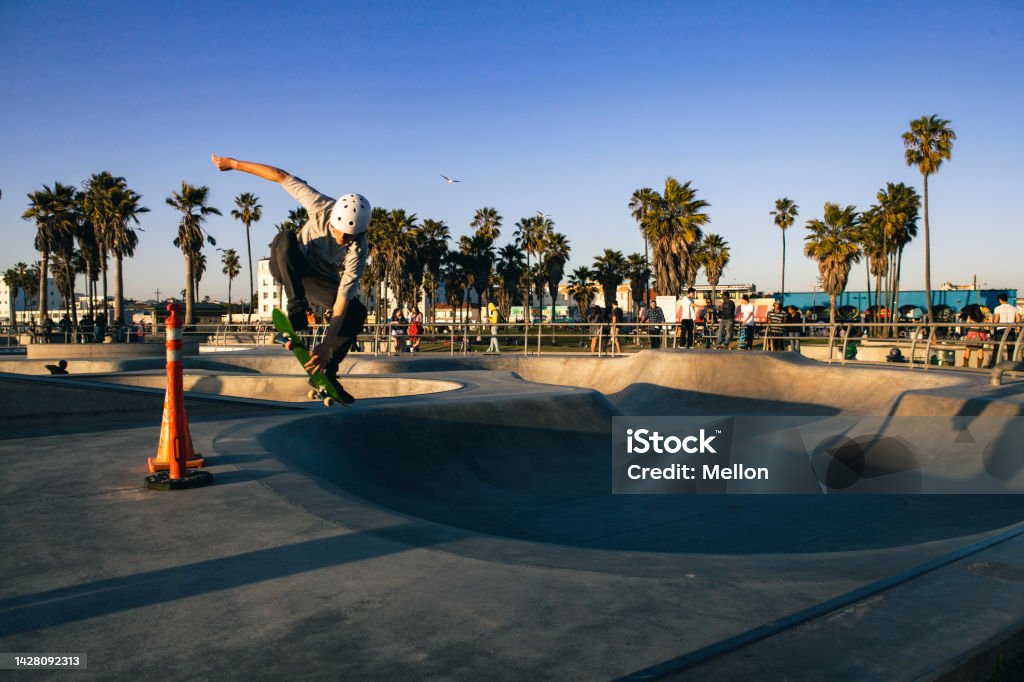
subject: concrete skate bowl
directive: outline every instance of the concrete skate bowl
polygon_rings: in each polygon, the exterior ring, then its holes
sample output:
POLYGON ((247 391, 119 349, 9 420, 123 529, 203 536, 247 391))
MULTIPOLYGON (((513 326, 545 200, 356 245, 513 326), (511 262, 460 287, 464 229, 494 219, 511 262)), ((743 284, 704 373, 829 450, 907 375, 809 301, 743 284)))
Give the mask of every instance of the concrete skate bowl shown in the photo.
MULTIPOLYGON (((611 394, 576 388, 531 390, 531 382, 522 382, 522 390, 474 400, 472 387, 463 399, 421 400, 356 413, 334 413, 280 423, 258 434, 262 448, 377 508, 465 531, 566 549, 642 553, 648 559, 699 555, 828 556, 839 562, 850 561, 850 553, 873 549, 902 554, 907 546, 948 547, 1024 520, 1024 497, 1008 495, 820 495, 820 488, 809 487, 806 495, 611 495, 610 429, 612 416, 626 415, 677 414, 681 406, 700 405, 703 414, 723 414, 737 407, 749 410, 771 408, 770 414, 830 415, 857 406, 898 407, 902 389, 874 389, 869 377, 861 385, 872 395, 843 396, 829 405, 826 378, 842 368, 830 368, 801 394, 791 388, 791 380, 777 379, 775 394, 762 387, 744 394, 736 388, 721 401, 716 393, 675 389, 672 381, 700 386, 700 377, 686 374, 687 361, 677 355, 641 359, 633 369, 643 381, 631 386, 621 370, 631 362, 606 361, 602 367, 559 369, 556 363, 523 362, 516 368, 520 374, 566 383, 570 372, 580 384, 603 385, 611 394), (819 402, 808 403, 780 397, 803 398, 820 395, 819 402)), ((721 378, 727 370, 713 367, 716 362, 746 362, 747 358, 703 359, 700 371, 721 378)), ((925 391, 958 384, 960 379, 935 375, 921 386, 925 391)), ((365 515, 339 517, 340 522, 361 528, 365 515)), ((423 370, 438 371, 437 363, 423 363, 423 370)))
MULTIPOLYGON (((291 375, 279 376, 244 374, 238 375, 197 371, 184 373, 183 388, 188 393, 204 394, 232 398, 291 403, 310 403, 307 393, 310 389, 306 375, 295 376, 291 375)), ((461 384, 450 381, 403 376, 395 377, 374 376, 370 377, 345 377, 344 387, 360 400, 365 399, 396 398, 452 391, 461 388, 461 384)), ((117 374, 86 375, 79 377, 84 380, 120 385, 164 390, 166 386, 166 373, 119 373, 117 374)))
POLYGON ((985 375, 894 367, 828 365, 793 354, 646 351, 632 355, 613 358, 530 357, 515 355, 486 358, 467 356, 417 358, 403 362, 362 356, 351 358, 342 369, 361 375, 482 370, 508 370, 530 382, 592 389, 604 394, 623 414, 642 415, 764 414, 785 415, 889 415, 978 414, 1024 415, 1024 381, 1001 390, 989 389, 985 375))

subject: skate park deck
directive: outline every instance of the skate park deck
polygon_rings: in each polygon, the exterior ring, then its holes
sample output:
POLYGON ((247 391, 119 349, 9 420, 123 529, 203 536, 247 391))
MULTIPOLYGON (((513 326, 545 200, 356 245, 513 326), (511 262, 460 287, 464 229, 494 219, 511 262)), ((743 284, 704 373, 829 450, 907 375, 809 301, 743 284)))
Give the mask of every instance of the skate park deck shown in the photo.
POLYGON ((665 350, 620 358, 424 357, 394 359, 351 356, 342 382, 360 399, 352 410, 293 403, 297 365, 281 353, 224 353, 187 359, 193 383, 186 402, 197 446, 207 458, 217 484, 180 498, 140 490, 146 460, 155 446, 162 396, 160 366, 120 365, 118 360, 72 365, 70 378, 33 377, 34 369, 8 360, 0 384, 0 408, 16 407, 25 419, 4 425, 4 532, 13 545, 6 556, 0 648, 39 651, 63 641, 90 653, 90 668, 142 675, 173 654, 204 653, 183 678, 228 676, 379 677, 609 678, 641 672, 811 609, 807 618, 727 655, 668 665, 667 675, 730 678, 787 650, 789 678, 883 679, 963 669, 976 647, 1017 629, 1023 597, 1024 541, 1016 537, 1024 506, 1014 495, 964 496, 628 496, 607 494, 610 418, 617 415, 734 414, 805 415, 1024 415, 1024 386, 1013 382, 994 390, 976 373, 830 366, 766 354, 674 353, 665 350), (813 609, 842 595, 883 584, 847 606, 815 617, 813 609), (148 423, 99 428, 97 418, 123 412, 149 415, 148 423), (839 632, 850 646, 823 645, 839 632))

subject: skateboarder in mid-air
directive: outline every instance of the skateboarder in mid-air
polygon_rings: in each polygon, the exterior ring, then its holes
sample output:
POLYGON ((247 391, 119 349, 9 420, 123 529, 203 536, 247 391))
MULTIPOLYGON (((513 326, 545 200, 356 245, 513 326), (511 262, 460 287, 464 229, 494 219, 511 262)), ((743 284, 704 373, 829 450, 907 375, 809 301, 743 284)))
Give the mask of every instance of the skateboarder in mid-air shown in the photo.
POLYGON ((338 367, 361 330, 366 318, 366 308, 358 298, 360 281, 366 265, 368 246, 366 233, 370 223, 371 205, 366 198, 358 194, 347 194, 337 200, 322 194, 291 174, 272 166, 212 155, 212 162, 220 171, 239 170, 279 184, 306 209, 309 219, 299 232, 280 231, 271 243, 270 270, 275 280, 283 286, 288 298, 287 315, 294 330, 298 332, 308 328, 307 313, 311 302, 331 309, 330 322, 322 342, 311 350, 311 359, 305 366, 306 371, 322 371, 343 396, 347 396, 336 380, 338 367))

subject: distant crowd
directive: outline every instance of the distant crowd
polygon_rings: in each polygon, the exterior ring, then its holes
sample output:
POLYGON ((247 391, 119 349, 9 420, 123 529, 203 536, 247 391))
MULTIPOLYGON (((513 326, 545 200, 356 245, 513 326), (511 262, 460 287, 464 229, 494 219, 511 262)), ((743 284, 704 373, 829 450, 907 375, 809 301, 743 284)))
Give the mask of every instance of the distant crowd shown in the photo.
POLYGON ((105 314, 99 313, 94 317, 90 314, 85 314, 75 325, 66 312, 56 323, 50 315, 44 316, 41 324, 34 317, 18 330, 29 335, 33 343, 107 343, 141 342, 151 330, 149 325, 142 321, 126 325, 121 319, 115 320, 113 325, 109 325, 105 314))

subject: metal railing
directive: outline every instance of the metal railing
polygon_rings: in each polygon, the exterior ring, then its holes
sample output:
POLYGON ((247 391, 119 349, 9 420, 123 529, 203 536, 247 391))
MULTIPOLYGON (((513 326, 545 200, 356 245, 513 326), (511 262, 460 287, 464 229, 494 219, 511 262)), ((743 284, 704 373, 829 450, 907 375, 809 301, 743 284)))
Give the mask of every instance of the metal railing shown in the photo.
MULTIPOLYGON (((380 356, 412 352, 446 353, 453 356, 481 352, 519 353, 527 357, 555 353, 616 357, 648 348, 677 349, 682 346, 681 323, 674 322, 655 323, 626 321, 615 325, 608 322, 518 322, 494 324, 470 321, 424 323, 421 334, 409 336, 407 324, 379 323, 367 324, 355 351, 380 356)), ((945 353, 972 350, 988 356, 987 369, 1002 358, 1019 363, 1022 355, 1024 327, 1021 323, 996 325, 990 323, 924 322, 842 322, 830 323, 811 320, 800 323, 759 322, 750 328, 735 322, 731 341, 767 351, 799 351, 801 344, 824 345, 821 361, 844 364, 853 359, 848 351, 852 347, 889 346, 903 349, 906 364, 924 369, 944 365, 945 353), (981 341, 966 339, 967 331, 986 330, 991 336, 981 341)), ((270 346, 277 331, 267 321, 248 324, 193 324, 184 329, 187 337, 216 346, 270 346)), ((0 327, 0 349, 15 349, 46 341, 37 329, 34 336, 26 325, 0 327)), ((51 343, 96 343, 94 328, 81 326, 70 331, 52 330, 51 343)), ((694 326, 694 346, 708 348, 717 346, 718 323, 697 321, 694 326)), ((163 325, 147 325, 142 335, 136 326, 119 336, 124 343, 136 343, 150 339, 162 343, 163 325)), ((316 325, 303 335, 311 347, 322 341, 327 325, 316 325)))

